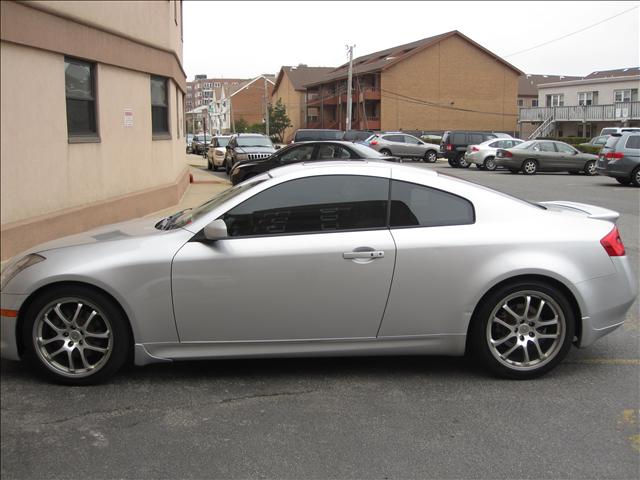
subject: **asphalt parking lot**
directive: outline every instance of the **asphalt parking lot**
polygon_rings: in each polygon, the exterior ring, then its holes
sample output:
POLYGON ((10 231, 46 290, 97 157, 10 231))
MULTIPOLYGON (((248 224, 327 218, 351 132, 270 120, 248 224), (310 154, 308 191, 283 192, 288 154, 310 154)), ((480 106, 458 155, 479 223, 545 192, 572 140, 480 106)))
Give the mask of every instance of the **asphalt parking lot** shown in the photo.
MULTIPOLYGON (((632 479, 640 472, 639 400, 640 396, 640 316, 636 302, 623 327, 584 350, 573 349, 566 360, 548 375, 535 381, 510 381, 493 378, 466 358, 421 357, 255 360, 189 362, 127 369, 105 385, 93 387, 64 387, 47 384, 32 376, 20 363, 1 361, 1 478, 446 478, 515 478, 632 479)), ((600 205, 622 213, 618 226, 637 275, 639 269, 640 189, 621 186, 610 178, 562 174, 514 175, 504 172, 452 169, 441 159, 435 164, 415 163, 422 168, 430 168, 492 187, 528 200, 569 200, 600 205)))

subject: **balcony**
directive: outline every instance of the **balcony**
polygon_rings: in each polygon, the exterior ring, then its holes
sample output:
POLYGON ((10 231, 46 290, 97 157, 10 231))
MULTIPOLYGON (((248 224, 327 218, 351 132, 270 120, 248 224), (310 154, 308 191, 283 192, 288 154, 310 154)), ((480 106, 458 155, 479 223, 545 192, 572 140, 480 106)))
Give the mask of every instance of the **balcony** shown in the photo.
POLYGON ((551 119, 556 122, 563 121, 591 122, 602 121, 617 121, 636 120, 640 119, 640 101, 601 105, 575 106, 542 107, 519 108, 519 122, 544 122, 549 119, 551 119))

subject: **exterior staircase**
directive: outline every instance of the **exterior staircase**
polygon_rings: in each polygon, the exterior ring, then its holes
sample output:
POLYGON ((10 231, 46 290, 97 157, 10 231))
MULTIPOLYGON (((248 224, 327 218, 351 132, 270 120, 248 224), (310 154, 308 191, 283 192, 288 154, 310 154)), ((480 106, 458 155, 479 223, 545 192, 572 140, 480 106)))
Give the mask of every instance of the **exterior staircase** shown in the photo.
POLYGON ((539 137, 545 137, 549 135, 553 129, 555 122, 554 115, 552 114, 544 120, 544 121, 530 136, 529 134, 528 140, 535 139, 539 137))

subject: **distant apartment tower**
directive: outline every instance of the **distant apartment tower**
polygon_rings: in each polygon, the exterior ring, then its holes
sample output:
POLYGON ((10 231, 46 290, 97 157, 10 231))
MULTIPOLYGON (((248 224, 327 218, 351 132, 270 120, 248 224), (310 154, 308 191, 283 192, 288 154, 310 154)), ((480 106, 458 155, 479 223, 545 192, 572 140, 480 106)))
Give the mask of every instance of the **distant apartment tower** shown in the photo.
POLYGON ((187 79, 182 66, 182 1, 171 0, 148 2, 56 2, 52 1, 0 2, 0 78, 1 96, 0 195, 0 230, 1 258, 5 259, 36 244, 104 224, 141 216, 177 203, 188 184, 188 168, 186 164, 183 107, 187 79))
POLYGON ((185 107, 186 111, 190 111, 196 108, 209 103, 213 97, 215 91, 215 98, 220 98, 223 87, 227 97, 230 91, 247 79, 231 78, 208 78, 203 74, 195 75, 193 81, 187 82, 187 90, 185 98, 185 107))

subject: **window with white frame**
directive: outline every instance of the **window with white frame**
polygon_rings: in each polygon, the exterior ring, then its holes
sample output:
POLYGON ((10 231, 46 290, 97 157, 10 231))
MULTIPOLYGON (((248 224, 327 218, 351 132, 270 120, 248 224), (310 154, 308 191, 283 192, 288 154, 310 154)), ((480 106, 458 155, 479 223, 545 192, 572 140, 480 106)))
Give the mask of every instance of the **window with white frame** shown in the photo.
POLYGON ((517 100, 517 104, 520 108, 521 107, 524 105, 524 100, 520 98, 520 99, 517 100))
POLYGON ((553 107, 564 106, 564 94, 549 94, 551 95, 546 95, 547 105, 547 107, 553 107))
POLYGON ((538 99, 532 99, 531 104, 532 107, 538 107, 539 105, 538 99))
POLYGON ((621 90, 614 90, 614 103, 629 102, 631 101, 632 92, 631 89, 623 89, 621 90))
POLYGON ((209 82, 205 83, 204 84, 204 88, 209 89, 212 87, 212 84, 209 82))
POLYGON ((594 103, 594 92, 579 92, 578 95, 578 105, 584 106, 587 105, 593 105, 594 103))

